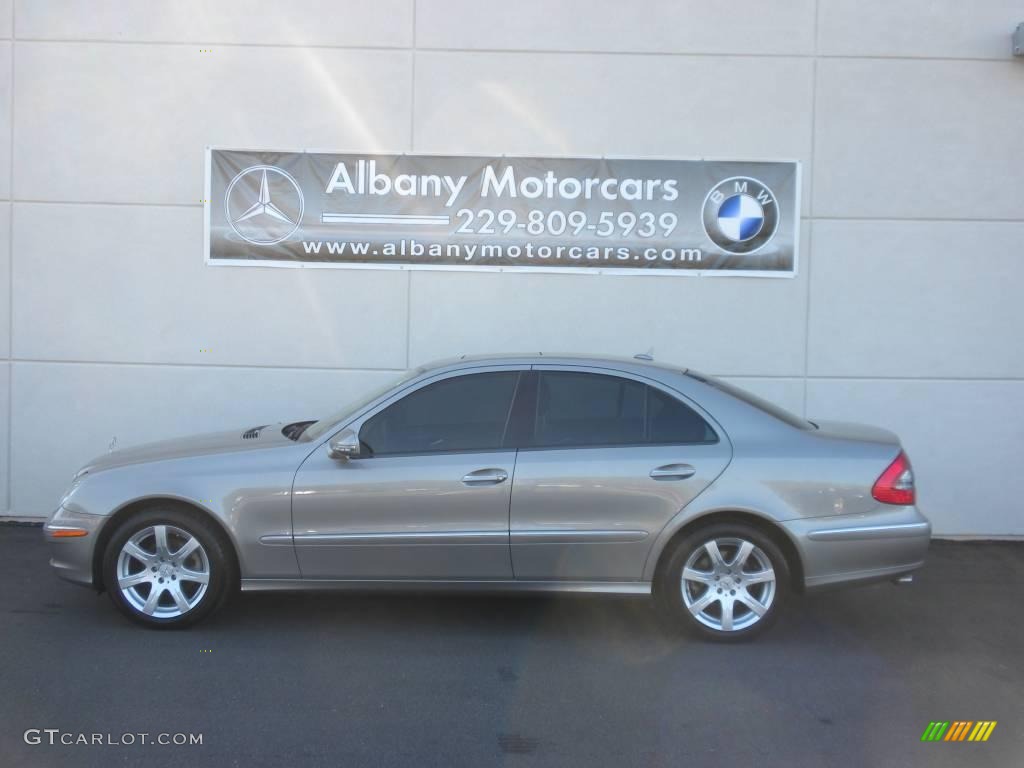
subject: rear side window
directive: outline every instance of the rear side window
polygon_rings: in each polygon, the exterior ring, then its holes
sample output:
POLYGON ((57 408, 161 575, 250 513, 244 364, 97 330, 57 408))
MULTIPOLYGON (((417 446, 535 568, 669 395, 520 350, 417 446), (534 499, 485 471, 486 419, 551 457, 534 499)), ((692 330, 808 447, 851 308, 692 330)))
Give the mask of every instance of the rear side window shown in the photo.
POLYGON ((406 454, 438 452, 495 450, 502 447, 509 419, 509 414, 519 375, 516 371, 472 374, 445 379, 418 389, 367 420, 360 431, 360 441, 373 455, 406 454))
POLYGON ((553 371, 542 371, 539 375, 533 445, 537 447, 574 447, 628 445, 710 443, 717 442, 717 436, 703 418, 685 404, 665 393, 634 380, 602 374, 553 371))

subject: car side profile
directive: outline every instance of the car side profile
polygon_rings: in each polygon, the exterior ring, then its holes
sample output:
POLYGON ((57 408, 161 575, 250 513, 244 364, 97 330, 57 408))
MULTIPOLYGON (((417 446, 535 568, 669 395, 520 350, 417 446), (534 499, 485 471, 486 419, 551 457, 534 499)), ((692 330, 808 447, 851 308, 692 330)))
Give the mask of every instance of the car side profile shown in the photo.
POLYGON ((44 529, 59 576, 107 592, 118 610, 146 627, 180 628, 205 618, 237 590, 406 589, 578 592, 649 595, 669 622, 710 639, 749 638, 771 625, 791 595, 808 590, 882 580, 905 581, 924 563, 931 527, 916 507, 912 468, 895 434, 856 424, 804 421, 717 378, 648 360, 532 355, 467 358, 425 366, 328 418, 177 439, 108 453, 81 469, 44 529))

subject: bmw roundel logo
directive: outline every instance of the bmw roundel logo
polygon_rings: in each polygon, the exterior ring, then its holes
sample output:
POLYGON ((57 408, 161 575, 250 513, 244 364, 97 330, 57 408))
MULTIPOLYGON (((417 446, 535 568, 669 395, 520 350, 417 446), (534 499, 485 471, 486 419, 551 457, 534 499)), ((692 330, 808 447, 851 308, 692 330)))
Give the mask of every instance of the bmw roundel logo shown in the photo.
POLYGON ((710 190, 704 201, 702 216, 705 232, 712 242, 724 251, 734 254, 749 254, 761 249, 774 237, 780 219, 776 197, 767 185, 751 177, 731 177, 720 182, 710 190))

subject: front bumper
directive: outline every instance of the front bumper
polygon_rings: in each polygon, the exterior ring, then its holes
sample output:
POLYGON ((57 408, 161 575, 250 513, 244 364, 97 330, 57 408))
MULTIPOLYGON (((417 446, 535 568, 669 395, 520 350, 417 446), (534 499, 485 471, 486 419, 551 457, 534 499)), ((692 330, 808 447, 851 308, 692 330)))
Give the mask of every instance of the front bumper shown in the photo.
POLYGON ((782 523, 799 550, 803 564, 805 589, 813 589, 891 579, 910 573, 923 565, 931 535, 931 525, 915 506, 887 507, 863 514, 799 519, 782 523))
POLYGON ((108 517, 72 512, 62 507, 55 512, 43 527, 43 532, 50 550, 50 563, 59 577, 72 582, 88 586, 94 586, 93 573, 93 555, 100 529, 108 517), (85 534, 73 537, 61 536, 60 533, 69 529, 85 530, 85 534))

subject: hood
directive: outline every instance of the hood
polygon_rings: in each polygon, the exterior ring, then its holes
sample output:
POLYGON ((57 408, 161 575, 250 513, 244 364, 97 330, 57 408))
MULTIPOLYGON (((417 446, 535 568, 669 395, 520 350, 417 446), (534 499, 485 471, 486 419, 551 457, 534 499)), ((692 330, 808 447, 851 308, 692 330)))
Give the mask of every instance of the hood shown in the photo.
POLYGON ((283 423, 183 437, 150 443, 114 451, 94 458, 79 471, 78 476, 120 466, 188 457, 259 449, 295 443, 282 433, 283 423))
POLYGON ((811 434, 825 438, 832 438, 894 445, 899 446, 900 442, 898 436, 892 432, 878 427, 849 422, 829 421, 819 421, 815 419, 812 423, 816 424, 819 428, 811 434))

